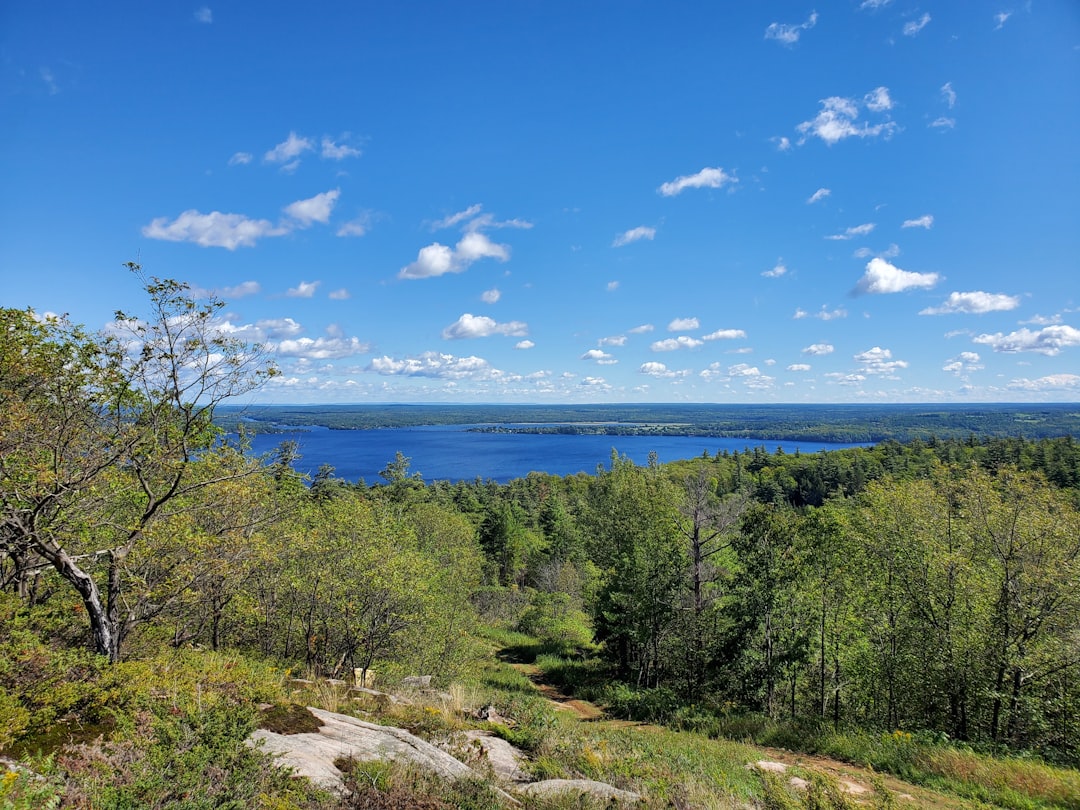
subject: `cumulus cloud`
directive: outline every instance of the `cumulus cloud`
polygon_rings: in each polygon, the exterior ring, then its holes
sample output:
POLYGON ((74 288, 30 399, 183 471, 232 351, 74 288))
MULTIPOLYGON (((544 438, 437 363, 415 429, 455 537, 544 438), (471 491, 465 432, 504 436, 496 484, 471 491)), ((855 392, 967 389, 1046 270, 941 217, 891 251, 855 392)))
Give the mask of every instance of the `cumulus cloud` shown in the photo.
POLYGON ((611 385, 602 377, 587 376, 582 379, 579 384, 580 386, 596 390, 601 390, 606 391, 611 390, 611 385))
POLYGON ((363 153, 359 149, 343 144, 336 143, 333 139, 328 136, 323 136, 321 140, 321 147, 320 156, 324 159, 335 160, 339 161, 351 157, 358 157, 363 153))
POLYGON ((301 281, 297 287, 288 289, 285 296, 297 298, 311 298, 314 294, 321 282, 317 281, 313 282, 309 282, 301 281))
POLYGON ((957 94, 952 86, 951 82, 946 82, 940 89, 942 97, 950 109, 954 107, 957 100, 957 94))
POLYGON ((212 11, 209 7, 203 6, 196 10, 194 14, 194 17, 196 21, 202 24, 211 24, 213 21, 213 16, 212 11))
POLYGON ((720 329, 702 337, 704 341, 722 340, 741 339, 746 337, 745 331, 740 329, 720 329))
POLYGON ((828 197, 831 193, 830 189, 822 187, 816 190, 806 201, 807 204, 814 204, 828 197))
POLYGON ((970 292, 952 292, 944 303, 939 306, 924 309, 918 314, 925 315, 938 315, 959 313, 974 314, 981 314, 998 311, 1007 311, 1017 308, 1020 304, 1020 297, 1003 294, 996 294, 979 291, 970 292))
POLYGON ((808 137, 818 137, 830 146, 849 137, 865 138, 882 136, 889 137, 895 132, 897 125, 891 121, 883 121, 872 125, 868 122, 858 122, 861 107, 865 107, 874 112, 881 112, 890 109, 893 103, 886 87, 880 87, 865 96, 861 103, 852 98, 834 96, 820 100, 821 109, 815 118, 798 124, 796 128, 803 136, 799 143, 804 143, 808 137), (887 100, 888 106, 882 106, 887 100))
POLYGON ((860 225, 846 228, 843 233, 826 236, 825 239, 836 241, 847 241, 852 239, 857 236, 863 236, 872 232, 876 228, 876 223, 865 223, 860 225))
POLYGON ((1023 324, 1027 324, 1043 326, 1062 323, 1062 316, 1058 314, 1047 316, 1037 314, 1028 319, 1019 323, 1023 324))
POLYGON ((520 350, 527 350, 532 348, 536 345, 532 340, 527 339, 519 341, 515 344, 514 348, 520 350))
POLYGON ((961 352, 957 357, 951 358, 943 365, 942 370, 946 372, 955 374, 962 377, 984 368, 980 362, 981 358, 977 352, 961 352))
POLYGON ((769 139, 769 141, 775 144, 778 151, 783 152, 790 151, 793 147, 789 138, 785 136, 776 136, 769 139))
POLYGON ((528 328, 526 323, 518 321, 499 323, 487 316, 474 316, 469 313, 465 313, 454 323, 446 327, 442 332, 442 338, 447 339, 466 339, 487 337, 493 335, 502 335, 514 337, 523 337, 527 335, 528 328))
POLYGON ((931 20, 931 15, 925 12, 918 20, 910 21, 904 25, 902 31, 905 36, 915 37, 931 20))
POLYGON ((620 247, 641 240, 653 240, 656 233, 656 229, 651 227, 643 226, 639 226, 624 232, 616 237, 612 244, 613 247, 620 247))
POLYGON ((812 314, 798 307, 792 318, 797 320, 812 317, 825 321, 846 318, 848 314, 847 310, 843 308, 837 308, 833 310, 829 310, 824 304, 818 312, 812 314))
POLYGON ((677 371, 668 369, 666 365, 659 362, 652 361, 643 363, 639 368, 639 372, 656 378, 667 379, 671 379, 685 377, 690 374, 690 370, 681 370, 677 371))
POLYGON ((265 219, 252 219, 240 214, 213 211, 207 214, 191 209, 184 212, 171 221, 166 217, 155 218, 150 224, 142 228, 143 236, 153 239, 177 242, 191 242, 203 247, 222 247, 231 250, 241 247, 253 247, 260 238, 285 235, 290 228, 280 225, 276 225, 265 219))
POLYGON ((803 372, 810 371, 812 367, 808 364, 802 363, 794 363, 796 364, 791 364, 786 367, 786 370, 793 372, 803 372))
POLYGON ((475 356, 459 357, 446 353, 440 353, 429 351, 414 357, 408 357, 399 359, 386 356, 373 359, 367 370, 386 376, 418 377, 453 380, 470 379, 479 380, 492 379, 502 376, 501 372, 493 368, 485 359, 475 356))
POLYGON ((308 138, 300 136, 291 131, 286 139, 265 153, 264 160, 270 163, 287 163, 297 158, 304 153, 314 149, 314 143, 308 138))
POLYGON ((672 332, 679 331, 687 331, 699 328, 699 320, 695 317, 679 318, 674 319, 668 324, 667 329, 672 332))
POLYGON ((785 45, 792 45, 798 41, 803 31, 812 29, 816 24, 818 16, 816 11, 811 13, 807 20, 800 24, 785 24, 774 22, 769 25, 765 32, 765 39, 774 39, 785 45))
POLYGON ((370 345, 362 342, 357 337, 322 337, 314 339, 304 337, 296 339, 285 339, 271 346, 277 355, 314 360, 340 359, 370 352, 370 345))
POLYGON ((590 349, 583 354, 579 359, 593 361, 600 365, 612 365, 619 361, 611 355, 599 349, 590 349))
POLYGON ((477 232, 467 232, 453 249, 437 242, 419 250, 417 260, 402 268, 398 275, 404 279, 414 279, 435 277, 450 273, 461 273, 473 263, 483 258, 493 258, 504 263, 509 259, 510 249, 508 245, 494 243, 484 234, 477 232))
POLYGON ((902 224, 901 228, 920 228, 929 229, 933 226, 934 218, 932 215, 927 214, 917 218, 905 220, 902 224))
POLYGON ((318 194, 311 198, 297 201, 287 206, 284 210, 286 215, 295 220, 302 229, 308 227, 314 222, 326 224, 340 195, 340 188, 318 194))
POLYGON ((996 352, 1007 353, 1031 352, 1055 357, 1064 348, 1080 345, 1080 330, 1064 324, 1046 326, 1042 329, 1035 331, 1024 328, 1008 334, 999 333, 991 334, 984 334, 973 337, 973 342, 990 346, 996 352))
POLYGON ((854 355, 854 360, 861 366, 860 371, 867 374, 886 376, 893 376, 898 369, 908 368, 908 361, 898 360, 893 360, 891 350, 875 346, 868 350, 854 355))
POLYGON ((217 295, 223 298, 228 298, 235 299, 257 294, 261 291, 261 286, 258 281, 249 280, 236 285, 224 287, 216 291, 217 295))
POLYGON ((628 330, 629 333, 634 334, 643 334, 653 332, 655 327, 651 324, 643 324, 632 328, 628 330))
POLYGON ((703 341, 685 335, 681 335, 676 338, 670 338, 653 342, 650 348, 654 351, 658 352, 663 351, 672 351, 685 348, 691 349, 703 345, 703 341))
POLYGON ((253 155, 250 153, 241 151, 233 154, 228 161, 228 165, 232 166, 237 165, 246 165, 251 163, 253 159, 253 155))
POLYGON ((726 174, 722 168, 718 167, 713 168, 707 167, 694 174, 682 176, 661 185, 658 190, 661 195, 669 197, 677 195, 687 188, 720 188, 727 184, 733 184, 739 182, 733 176, 726 174))
POLYGON ((771 278, 777 278, 787 274, 787 268, 783 263, 782 259, 777 261, 777 263, 772 269, 761 272, 762 277, 771 278))
POLYGON ((833 345, 825 343, 816 343, 802 349, 802 353, 814 356, 821 356, 830 354, 834 352, 835 348, 833 345))
POLYGON ((921 273, 902 270, 882 259, 874 257, 866 266, 865 273, 856 285, 855 294, 881 294, 896 293, 912 289, 928 289, 934 287, 941 278, 938 273, 921 273))
POLYGON ((618 335, 616 336, 611 336, 602 338, 597 342, 601 346, 613 346, 620 347, 625 345, 628 339, 623 335, 618 335))
POLYGON ((1068 373, 1060 373, 1042 377, 1034 380, 1023 378, 1011 381, 1008 385, 1008 389, 1032 392, 1066 391, 1071 392, 1080 392, 1080 375, 1068 373))
POLYGON ((481 294, 481 299, 484 303, 491 304, 497 303, 501 297, 501 293, 497 288, 493 288, 485 291, 481 294))

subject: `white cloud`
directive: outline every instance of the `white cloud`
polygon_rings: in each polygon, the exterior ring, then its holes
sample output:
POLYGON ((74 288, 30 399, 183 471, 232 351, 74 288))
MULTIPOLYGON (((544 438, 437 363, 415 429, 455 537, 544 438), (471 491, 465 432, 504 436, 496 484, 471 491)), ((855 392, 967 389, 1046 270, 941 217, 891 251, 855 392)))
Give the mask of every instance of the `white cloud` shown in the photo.
POLYGON ((321 283, 320 281, 310 282, 301 281, 297 287, 288 289, 285 296, 297 298, 311 298, 321 283))
POLYGON ((492 242, 485 234, 469 230, 453 249, 437 242, 419 250, 418 259, 400 270, 398 278, 409 279, 429 278, 451 273, 461 273, 473 263, 483 258, 492 258, 502 261, 508 260, 510 255, 510 246, 492 242))
POLYGON ((601 365, 612 365, 619 361, 611 355, 599 349, 590 349, 583 354, 580 359, 585 360, 594 361, 601 365))
POLYGON ((516 337, 525 337, 528 332, 527 323, 516 321, 504 323, 497 323, 494 319, 484 316, 474 316, 469 313, 465 313, 454 323, 444 329, 441 336, 445 339, 466 339, 487 337, 493 335, 502 335, 516 337))
POLYGON ((777 264, 770 270, 762 271, 761 276, 769 278, 777 278, 787 274, 787 268, 783 263, 782 259, 777 261, 777 264))
POLYGON ((687 331, 699 328, 699 320, 695 317, 679 318, 674 319, 668 324, 667 329, 672 332, 677 331, 687 331))
POLYGON ((666 379, 671 379, 689 376, 690 370, 683 370, 677 371, 668 369, 665 364, 653 361, 642 363, 639 369, 640 373, 657 378, 666 379))
POLYGON ((233 154, 228 161, 228 165, 232 166, 237 165, 246 165, 251 163, 253 159, 253 155, 250 153, 241 151, 233 154))
POLYGON ((634 334, 643 334, 653 332, 655 327, 651 324, 643 324, 632 328, 628 330, 629 333, 634 334))
POLYGON ((655 228, 644 226, 639 226, 624 232, 616 237, 612 244, 613 247, 620 247, 643 239, 650 240, 654 239, 656 232, 655 228))
POLYGON ((194 14, 194 17, 196 21, 202 24, 211 24, 213 20, 212 10, 208 7, 204 6, 196 10, 194 14))
POLYGON ((303 338, 283 340, 272 347, 278 355, 313 360, 340 359, 370 352, 370 345, 362 342, 356 337, 335 337, 311 339, 313 338, 303 338))
POLYGON ((1003 294, 996 294, 979 291, 970 292, 952 292, 944 303, 939 306, 924 309, 918 314, 925 315, 938 315, 959 313, 976 314, 981 314, 998 311, 1007 311, 1017 308, 1020 304, 1020 297, 1003 294))
POLYGON ((922 273, 906 271, 898 268, 883 259, 874 257, 867 265, 865 273, 856 285, 855 292, 862 294, 881 294, 896 293, 911 289, 928 289, 934 287, 941 278, 938 273, 922 273))
POLYGON ((606 286, 606 291, 610 292, 614 292, 618 289, 620 285, 620 281, 609 281, 606 286))
POLYGON ((286 163, 294 160, 307 151, 314 149, 314 145, 310 139, 299 136, 291 130, 286 140, 265 153, 264 160, 271 163, 286 163))
POLYGON ((313 222, 326 224, 340 195, 340 189, 336 189, 318 194, 311 198, 293 202, 284 209, 286 215, 297 221, 301 228, 309 227, 313 222))
POLYGON ((257 294, 261 291, 261 286, 258 281, 249 280, 233 286, 223 287, 216 291, 217 295, 223 298, 228 298, 235 299, 257 294))
POLYGON ((475 356, 459 357, 450 354, 428 351, 418 356, 397 359, 386 356, 373 359, 367 369, 381 375, 390 376, 420 377, 455 380, 466 379, 492 379, 502 376, 501 372, 492 368, 487 360, 475 356))
POLYGON ((684 348, 692 349, 703 345, 703 341, 685 335, 681 335, 676 338, 670 338, 663 340, 653 342, 650 348, 654 351, 672 351, 684 348))
POLYGON ((946 82, 941 88, 941 94, 949 109, 953 108, 957 100, 957 94, 952 86, 951 82, 946 82))
POLYGON ((876 252, 865 246, 855 250, 853 255, 857 258, 865 259, 875 256, 886 259, 894 258, 900 254, 900 248, 893 242, 888 248, 882 251, 876 252))
POLYGON ((913 228, 918 227, 926 229, 931 229, 935 218, 931 215, 927 214, 917 218, 905 220, 902 224, 901 228, 913 228))
POLYGON ((863 10, 870 9, 874 10, 885 7, 891 3, 891 0, 863 0, 859 7, 859 10, 863 10))
POLYGON ((908 368, 908 362, 901 360, 893 360, 891 350, 875 346, 868 350, 854 355, 854 360, 861 366, 860 371, 869 374, 891 376, 899 369, 908 368))
POLYGON ((1051 316, 1044 316, 1037 314, 1027 320, 1023 321, 1019 323, 1043 326, 1058 324, 1062 322, 1062 317, 1059 313, 1051 316))
POLYGON ((813 28, 816 24, 818 17, 817 12, 812 12, 806 21, 801 24, 783 24, 774 22, 769 25, 765 32, 765 39, 774 39, 786 45, 792 45, 798 41, 803 31, 813 28))
POLYGON ((822 187, 813 193, 807 200, 807 204, 813 204, 828 197, 831 193, 830 189, 822 187))
POLYGON ((791 364, 786 367, 786 370, 793 372, 803 372, 810 371, 812 367, 808 364, 800 363, 791 364))
POLYGON ((778 151, 783 152, 792 151, 793 146, 789 138, 785 136, 775 136, 769 139, 769 141, 775 144, 778 151))
MULTIPOLYGON (((822 108, 814 119, 800 123, 796 128, 803 136, 799 143, 804 143, 807 137, 815 136, 826 142, 830 146, 849 137, 867 138, 883 135, 888 138, 898 128, 894 122, 886 121, 871 125, 866 122, 856 123, 859 113, 859 105, 854 99, 834 96, 820 100, 822 108)), ((887 98, 891 107, 892 102, 888 95, 888 88, 879 87, 866 96, 876 105, 882 100, 887 98)))
POLYGON ((996 24, 993 30, 1000 30, 1011 16, 1013 12, 1009 11, 1001 12, 994 15, 994 20, 996 24))
POLYGON ((706 341, 721 340, 740 339, 747 337, 745 331, 741 329, 720 329, 702 337, 706 341))
POLYGON ((834 352, 835 348, 833 345, 825 343, 816 343, 802 349, 802 353, 814 356, 822 356, 830 354, 834 352))
POLYGON ((365 235, 370 225, 370 217, 367 213, 360 216, 339 226, 336 232, 337 237, 359 237, 365 235))
POLYGON ((931 14, 925 13, 917 20, 908 22, 903 27, 903 35, 914 37, 931 21, 931 14))
POLYGON ((618 335, 616 336, 610 336, 599 339, 598 345, 603 346, 611 346, 620 347, 625 345, 627 341, 626 335, 618 335))
POLYGON ((347 288, 340 288, 329 293, 327 297, 331 300, 347 300, 352 297, 347 288))
POLYGON ((876 228, 876 223, 865 223, 860 225, 846 228, 843 233, 826 236, 825 239, 836 241, 845 241, 850 240, 857 236, 863 236, 872 232, 876 228))
POLYGON ((1010 382, 1007 387, 1014 390, 1022 390, 1032 392, 1061 391, 1080 392, 1080 375, 1068 373, 1060 373, 1042 377, 1034 380, 1024 379, 1017 379, 1010 382))
POLYGON ((289 228, 276 225, 265 219, 252 219, 240 214, 228 214, 215 211, 205 214, 192 209, 182 213, 171 222, 165 217, 156 218, 141 230, 144 237, 154 239, 177 242, 191 242, 204 247, 223 247, 230 250, 240 247, 252 247, 260 238, 278 236, 289 233, 289 228))
POLYGON ((973 342, 991 346, 994 352, 1008 353, 1031 352, 1055 357, 1064 348, 1080 345, 1080 330, 1064 324, 1047 326, 1040 330, 1034 331, 1024 328, 1008 334, 997 333, 993 334, 984 334, 973 337, 973 342))
POLYGON ((955 127, 956 123, 955 119, 943 116, 936 119, 928 125, 932 128, 940 128, 951 129, 955 127))
POLYGON ((532 340, 526 339, 522 340, 515 344, 514 348, 520 350, 527 350, 532 348, 536 345, 532 340))
POLYGON ((894 103, 889 94, 888 88, 883 86, 879 86, 864 96, 864 102, 868 110, 876 112, 883 112, 893 109, 894 103))
POLYGON ((337 144, 334 140, 327 136, 323 136, 321 140, 321 150, 320 155, 323 159, 338 160, 342 160, 349 157, 358 157, 363 153, 359 149, 343 144, 337 144))
POLYGON ((474 219, 482 210, 482 204, 474 204, 462 211, 454 213, 432 223, 432 230, 439 230, 449 228, 459 224, 464 221, 474 219))
POLYGON ((723 169, 719 167, 712 168, 706 167, 695 174, 682 176, 661 185, 658 190, 662 196, 674 196, 689 188, 720 188, 726 184, 738 183, 737 179, 725 173, 723 169))
POLYGON ((485 291, 481 294, 481 299, 484 303, 491 304, 497 303, 501 297, 501 293, 497 288, 493 288, 485 291))
POLYGON ((814 313, 812 317, 825 321, 829 321, 839 319, 846 318, 848 314, 847 310, 841 307, 833 310, 828 310, 824 305, 817 313, 814 313))
POLYGON ((962 377, 984 368, 980 361, 981 359, 977 352, 961 352, 958 356, 948 360, 942 368, 942 370, 962 377))

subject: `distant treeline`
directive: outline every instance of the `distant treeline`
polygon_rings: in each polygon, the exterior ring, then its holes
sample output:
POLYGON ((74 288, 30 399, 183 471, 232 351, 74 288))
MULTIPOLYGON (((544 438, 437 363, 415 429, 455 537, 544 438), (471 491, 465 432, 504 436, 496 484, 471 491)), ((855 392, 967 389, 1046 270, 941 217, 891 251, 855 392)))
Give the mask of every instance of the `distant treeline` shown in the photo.
POLYGON ((242 425, 250 432, 284 432, 299 426, 320 426, 332 429, 398 428, 433 425, 475 425, 477 430, 496 432, 627 435, 706 436, 774 441, 818 441, 852 443, 1004 437, 1046 438, 1080 434, 1080 405, 1073 403, 1050 404, 912 405, 720 405, 696 404, 595 405, 361 405, 222 407, 216 414, 217 425, 232 432, 242 425))

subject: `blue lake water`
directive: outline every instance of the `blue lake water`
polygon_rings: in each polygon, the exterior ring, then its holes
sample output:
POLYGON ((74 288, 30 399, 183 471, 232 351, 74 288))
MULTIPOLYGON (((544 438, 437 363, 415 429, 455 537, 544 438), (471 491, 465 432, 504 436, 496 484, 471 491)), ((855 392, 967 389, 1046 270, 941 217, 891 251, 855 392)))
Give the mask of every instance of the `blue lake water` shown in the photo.
POLYGON ((782 446, 785 453, 808 452, 865 446, 861 443, 795 442, 704 437, 575 435, 468 432, 468 426, 440 426, 362 430, 335 430, 319 427, 280 433, 261 433, 251 437, 255 453, 268 453, 286 440, 297 441, 301 457, 295 465, 300 472, 313 476, 322 464, 330 464, 339 478, 355 482, 362 477, 368 484, 380 482, 379 474, 399 451, 411 459, 411 472, 421 474, 426 481, 490 479, 503 483, 535 471, 559 475, 595 472, 598 464, 608 464, 613 449, 639 464, 646 464, 650 453, 656 451, 661 462, 697 457, 707 450, 712 455, 725 450, 732 452, 764 446, 771 452, 782 446))

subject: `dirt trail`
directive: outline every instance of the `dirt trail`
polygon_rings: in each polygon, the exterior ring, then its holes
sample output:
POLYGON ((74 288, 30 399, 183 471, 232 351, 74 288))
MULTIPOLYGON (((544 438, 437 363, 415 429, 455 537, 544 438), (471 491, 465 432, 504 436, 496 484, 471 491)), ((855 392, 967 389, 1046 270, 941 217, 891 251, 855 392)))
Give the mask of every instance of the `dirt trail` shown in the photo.
MULTIPOLYGON (((803 772, 820 771, 837 780, 843 789, 856 799, 864 796, 868 799, 873 793, 873 782, 876 777, 891 791, 902 806, 951 810, 961 810, 972 806, 958 798, 947 796, 859 766, 825 757, 760 746, 752 746, 761 753, 761 758, 752 766, 783 775, 793 769, 803 772)), ((572 698, 553 685, 544 681, 542 672, 535 664, 511 663, 514 668, 529 678, 539 693, 558 710, 571 713, 580 720, 588 722, 603 722, 605 726, 634 729, 644 731, 660 731, 660 727, 645 723, 608 718, 600 708, 590 702, 572 698)), ((805 782, 794 773, 789 773, 792 784, 805 786, 805 782)))

